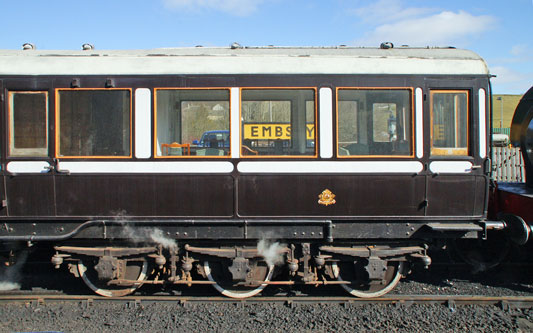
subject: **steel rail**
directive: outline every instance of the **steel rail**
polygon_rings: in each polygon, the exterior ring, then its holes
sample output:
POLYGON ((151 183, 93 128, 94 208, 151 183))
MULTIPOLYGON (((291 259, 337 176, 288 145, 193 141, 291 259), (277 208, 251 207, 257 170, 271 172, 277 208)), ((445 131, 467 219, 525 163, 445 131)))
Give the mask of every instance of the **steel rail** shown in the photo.
POLYGON ((371 304, 406 306, 414 304, 441 304, 450 308, 465 305, 489 305, 498 306, 503 309, 518 308, 533 308, 533 296, 485 296, 463 295, 392 295, 375 298, 357 298, 341 296, 326 296, 322 297, 312 296, 260 296, 243 299, 235 299, 219 296, 150 296, 138 295, 119 297, 103 297, 92 295, 15 295, 5 295, 0 295, 0 304, 21 303, 37 305, 44 305, 49 303, 66 302, 74 302, 89 305, 97 303, 120 302, 136 306, 145 303, 173 303, 181 305, 189 304, 212 303, 252 304, 263 303, 280 303, 292 306, 303 304, 338 304, 346 306, 353 306, 371 304))

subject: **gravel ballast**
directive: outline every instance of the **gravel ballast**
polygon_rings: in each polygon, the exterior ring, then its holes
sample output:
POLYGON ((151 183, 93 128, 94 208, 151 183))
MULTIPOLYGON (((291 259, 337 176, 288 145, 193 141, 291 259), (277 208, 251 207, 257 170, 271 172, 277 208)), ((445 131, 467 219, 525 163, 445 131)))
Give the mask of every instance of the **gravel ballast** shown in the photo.
POLYGON ((493 306, 459 306, 453 309, 442 305, 355 305, 346 307, 339 304, 299 305, 291 307, 280 304, 250 304, 238 305, 229 303, 180 305, 155 303, 133 307, 123 304, 105 303, 91 306, 81 305, 77 306, 58 304, 34 307, 21 304, 13 305, 0 305, 0 312, 3 319, 0 323, 0 332, 25 331, 104 332, 165 332, 180 331, 203 332, 270 332, 293 331, 327 332, 384 331, 414 331, 517 332, 529 332, 533 330, 533 309, 519 310, 520 309, 503 310, 493 306))
MULTIPOLYGON (((453 307, 437 304, 420 305, 412 304, 389 305, 385 304, 310 304, 294 303, 290 306, 279 303, 186 303, 182 305, 175 303, 155 303, 93 302, 90 306, 85 303, 47 303, 43 305, 27 304, 0 304, 0 332, 21 332, 50 331, 73 332, 274 332, 356 332, 360 331, 451 332, 533 332, 533 309, 503 309, 497 306, 481 306, 459 305, 453 307)), ((533 296, 533 276, 530 265, 509 265, 488 271, 473 273, 467 266, 447 265, 433 265, 431 270, 413 269, 413 273, 403 280, 390 294, 409 295, 467 295, 490 296, 533 296)), ((55 272, 53 284, 41 275, 25 275, 21 281, 22 289, 19 293, 60 293, 91 294, 81 281, 62 272, 55 272)), ((137 294, 154 292, 162 295, 179 294, 181 290, 190 294, 187 288, 172 288, 164 290, 144 285, 137 294)), ((301 296, 308 292, 315 296, 322 288, 305 288, 294 293, 301 296)), ((282 295, 286 289, 271 286, 265 289, 265 295, 272 295, 279 291, 282 295)), ((336 295, 347 295, 337 286, 331 286, 325 289, 336 295)), ((206 285, 201 292, 206 293, 212 289, 206 285)))

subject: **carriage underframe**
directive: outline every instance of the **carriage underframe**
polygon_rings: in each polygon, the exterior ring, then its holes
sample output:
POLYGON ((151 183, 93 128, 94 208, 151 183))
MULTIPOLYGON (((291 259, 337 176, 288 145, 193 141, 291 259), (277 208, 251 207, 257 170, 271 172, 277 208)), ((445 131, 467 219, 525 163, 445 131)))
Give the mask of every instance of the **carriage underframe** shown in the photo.
POLYGON ((154 219, 121 221, 112 220, 72 221, 48 221, 46 230, 54 232, 37 231, 36 227, 43 224, 30 221, 14 221, 5 225, 10 235, 1 236, 8 243, 33 242, 54 244, 55 253, 51 259, 53 265, 58 269, 65 263, 71 273, 83 280, 90 289, 103 296, 116 297, 130 294, 144 284, 170 286, 211 285, 222 294, 234 298, 243 298, 260 294, 268 285, 285 286, 311 285, 315 286, 338 285, 356 297, 378 297, 392 290, 413 264, 427 268, 432 262, 427 252, 429 245, 441 240, 484 238, 488 230, 503 228, 502 222, 393 220, 384 221, 322 220, 162 220, 154 219), (125 227, 129 236, 125 239, 125 227), (87 247, 87 239, 93 244, 87 247))

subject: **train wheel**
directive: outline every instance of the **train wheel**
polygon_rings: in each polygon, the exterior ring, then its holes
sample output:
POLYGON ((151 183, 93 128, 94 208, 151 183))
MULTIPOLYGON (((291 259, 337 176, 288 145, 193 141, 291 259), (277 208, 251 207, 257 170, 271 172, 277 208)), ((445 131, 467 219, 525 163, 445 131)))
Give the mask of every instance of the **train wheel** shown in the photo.
MULTIPOLYGON (((203 268, 206 275, 209 281, 215 282, 214 288, 223 295, 228 297, 240 299, 254 296, 261 292, 267 285, 264 283, 258 286, 249 286, 237 285, 233 283, 231 274, 221 262, 214 262, 210 264, 208 261, 204 261, 203 268)), ((251 279, 255 281, 269 281, 271 278, 274 270, 274 266, 269 266, 263 262, 255 262, 250 273, 251 275, 251 279)))
POLYGON ((332 270, 334 275, 338 281, 350 281, 353 283, 347 284, 341 284, 342 288, 352 295, 357 297, 366 298, 372 298, 384 295, 396 287, 402 277, 403 266, 403 262, 394 262, 392 261, 388 262, 383 281, 370 281, 365 278, 360 279, 357 275, 364 275, 357 272, 358 270, 357 266, 351 263, 332 263, 332 270))
MULTIPOLYGON (((142 283, 132 286, 120 286, 107 284, 108 281, 104 281, 100 280, 92 262, 79 260, 78 269, 79 274, 86 285, 97 294, 106 297, 119 297, 128 295, 132 293, 142 285, 142 283)), ((146 260, 143 259, 138 261, 127 261, 126 266, 125 279, 130 280, 135 280, 141 282, 147 278, 148 264, 146 260)))

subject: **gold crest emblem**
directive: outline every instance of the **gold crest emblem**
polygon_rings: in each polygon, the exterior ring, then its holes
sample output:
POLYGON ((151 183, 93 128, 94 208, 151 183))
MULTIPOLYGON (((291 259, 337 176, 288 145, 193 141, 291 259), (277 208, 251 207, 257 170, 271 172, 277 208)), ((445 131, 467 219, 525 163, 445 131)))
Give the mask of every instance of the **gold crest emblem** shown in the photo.
POLYGON ((335 199, 335 194, 332 193, 329 189, 325 189, 318 197, 319 198, 318 203, 326 206, 331 205, 336 203, 335 199))

